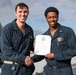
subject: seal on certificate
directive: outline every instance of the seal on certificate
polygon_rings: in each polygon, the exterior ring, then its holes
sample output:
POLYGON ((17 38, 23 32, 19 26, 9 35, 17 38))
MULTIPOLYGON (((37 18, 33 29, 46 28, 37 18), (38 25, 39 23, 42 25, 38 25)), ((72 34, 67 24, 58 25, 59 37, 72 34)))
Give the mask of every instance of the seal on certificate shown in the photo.
POLYGON ((45 41, 45 37, 42 37, 42 41, 45 41))

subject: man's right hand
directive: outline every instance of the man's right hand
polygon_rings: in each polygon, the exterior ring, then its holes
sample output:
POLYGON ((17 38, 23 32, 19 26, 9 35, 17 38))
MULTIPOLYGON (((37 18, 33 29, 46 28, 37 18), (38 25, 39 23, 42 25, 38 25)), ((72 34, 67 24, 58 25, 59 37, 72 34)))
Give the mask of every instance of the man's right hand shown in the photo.
POLYGON ((25 65, 28 66, 32 65, 33 63, 33 61, 30 56, 27 56, 25 60, 25 65))

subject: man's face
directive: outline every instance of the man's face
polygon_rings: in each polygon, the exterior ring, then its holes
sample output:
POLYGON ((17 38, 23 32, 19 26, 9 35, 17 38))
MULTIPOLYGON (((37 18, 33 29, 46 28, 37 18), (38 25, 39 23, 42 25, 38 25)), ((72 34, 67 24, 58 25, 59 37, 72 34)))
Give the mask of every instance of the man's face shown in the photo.
POLYGON ((54 12, 49 12, 46 17, 46 19, 50 27, 55 27, 57 25, 58 17, 56 13, 54 12))
POLYGON ((22 23, 24 23, 28 16, 29 12, 27 8, 27 7, 20 8, 18 5, 16 12, 16 16, 18 21, 22 23))

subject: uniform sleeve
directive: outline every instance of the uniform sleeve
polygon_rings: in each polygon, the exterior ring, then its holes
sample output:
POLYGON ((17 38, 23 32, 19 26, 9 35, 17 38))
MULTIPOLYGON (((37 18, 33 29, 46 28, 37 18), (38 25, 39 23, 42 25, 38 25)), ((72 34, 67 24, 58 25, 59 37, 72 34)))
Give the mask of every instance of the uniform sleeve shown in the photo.
POLYGON ((34 62, 36 62, 40 61, 46 57, 39 55, 34 55, 32 58, 34 62))
POLYGON ((57 61, 64 60, 68 60, 75 56, 76 56, 76 37, 73 30, 71 29, 66 36, 67 36, 67 49, 62 51, 61 50, 57 50, 59 51, 54 54, 55 58, 57 61))
POLYGON ((10 34, 11 32, 9 29, 5 28, 4 27, 1 35, 2 42, 1 45, 2 58, 3 62, 5 60, 10 61, 14 61, 18 63, 23 64, 26 57, 26 56, 21 53, 20 53, 13 48, 12 41, 12 35, 10 34))
POLYGON ((32 52, 34 52, 34 38, 33 29, 31 30, 32 32, 32 45, 30 47, 32 52))

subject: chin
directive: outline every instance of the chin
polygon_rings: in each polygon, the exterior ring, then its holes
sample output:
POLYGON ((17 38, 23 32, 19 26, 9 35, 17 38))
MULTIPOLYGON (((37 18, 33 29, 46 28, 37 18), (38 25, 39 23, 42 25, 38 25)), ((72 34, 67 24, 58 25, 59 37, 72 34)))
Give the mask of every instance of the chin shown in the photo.
POLYGON ((21 23, 25 23, 25 21, 21 21, 21 23))
POLYGON ((50 27, 55 27, 55 25, 50 25, 50 27))

